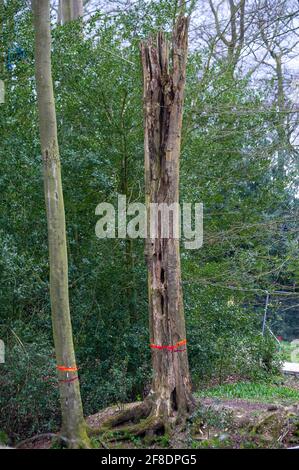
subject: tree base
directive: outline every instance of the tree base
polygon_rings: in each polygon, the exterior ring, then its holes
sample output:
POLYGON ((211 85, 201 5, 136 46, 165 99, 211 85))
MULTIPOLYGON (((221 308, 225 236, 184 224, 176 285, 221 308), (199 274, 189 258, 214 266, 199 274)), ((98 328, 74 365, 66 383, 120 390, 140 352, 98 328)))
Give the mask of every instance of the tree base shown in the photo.
POLYGON ((167 434, 171 435, 175 426, 176 431, 185 429, 187 417, 194 407, 196 401, 191 397, 187 412, 182 413, 176 410, 172 409, 168 401, 163 402, 155 400, 153 396, 149 396, 142 403, 130 408, 119 412, 103 421, 99 429, 91 429, 89 435, 99 435, 106 436, 110 433, 113 433, 113 441, 124 440, 130 436, 136 436, 146 438, 149 440, 154 440, 156 436, 161 436, 167 434))

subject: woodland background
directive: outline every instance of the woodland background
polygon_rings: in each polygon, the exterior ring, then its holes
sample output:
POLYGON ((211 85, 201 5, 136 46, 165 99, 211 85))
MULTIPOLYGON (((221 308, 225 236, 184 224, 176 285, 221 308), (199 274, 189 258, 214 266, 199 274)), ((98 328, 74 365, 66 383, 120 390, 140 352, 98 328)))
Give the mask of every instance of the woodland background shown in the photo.
MULTIPOLYGON (((181 163, 181 201, 204 203, 204 246, 199 250, 185 250, 182 243, 182 270, 189 357, 194 390, 198 390, 209 382, 222 383, 230 376, 263 381, 277 372, 280 358, 276 340, 269 330, 262 336, 261 331, 267 291, 270 295, 267 324, 275 335, 291 342, 299 333, 298 308, 298 95, 298 3, 291 0, 250 0, 235 2, 233 16, 230 9, 231 2, 186 1, 191 17, 190 38, 181 163)), ((110 404, 142 399, 147 394, 151 376, 144 240, 98 240, 95 235, 95 208, 102 200, 116 204, 118 193, 125 194, 130 202, 144 200, 142 83, 139 41, 160 29, 171 31, 178 4, 172 0, 153 1, 119 1, 111 2, 85 2, 84 34, 80 34, 81 24, 77 21, 61 25, 57 5, 53 3, 53 71, 67 223, 71 311, 85 416, 110 404)), ((0 430, 15 439, 56 428, 59 421, 59 406, 48 292, 48 250, 35 90, 33 30, 30 4, 23 0, 1 2, 1 79, 5 80, 6 98, 0 109, 0 336, 6 344, 6 363, 0 365, 0 430)))

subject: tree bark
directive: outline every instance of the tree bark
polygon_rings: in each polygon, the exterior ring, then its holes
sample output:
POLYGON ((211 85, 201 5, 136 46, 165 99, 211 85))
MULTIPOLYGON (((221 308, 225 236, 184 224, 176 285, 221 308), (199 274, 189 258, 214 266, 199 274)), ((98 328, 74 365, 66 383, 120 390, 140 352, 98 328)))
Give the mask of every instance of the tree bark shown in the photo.
MULTIPOLYGON (((151 39, 141 45, 144 85, 144 110, 145 186, 148 221, 150 217, 150 203, 166 203, 170 205, 179 201, 179 167, 184 91, 186 76, 186 66, 188 42, 188 19, 180 14, 173 33, 172 67, 169 71, 169 45, 163 33, 158 34, 155 43, 151 39)), ((174 232, 167 238, 163 238, 160 229, 158 235, 153 239, 149 233, 146 242, 146 254, 148 270, 148 288, 151 343, 157 346, 173 346, 186 339, 185 323, 182 292, 179 239, 174 236, 174 232)), ((173 349, 152 349, 153 379, 150 396, 153 402, 153 408, 151 414, 162 418, 164 423, 171 423, 172 419, 183 421, 193 405, 186 344, 173 349)))
POLYGON ((62 433, 70 448, 88 447, 89 443, 83 414, 79 383, 77 374, 69 306, 68 281, 68 269, 66 237, 64 203, 62 189, 61 172, 57 134, 56 115, 51 68, 51 43, 50 20, 50 7, 49 0, 32 0, 35 30, 35 55, 37 96, 39 115, 40 138, 44 172, 44 183, 48 231, 50 275, 50 291, 53 331, 56 356, 58 368, 59 384, 62 418, 62 433), (62 370, 69 367, 70 371, 62 370))
POLYGON ((62 24, 64 24, 70 21, 78 19, 82 17, 83 15, 83 0, 60 0, 60 4, 61 20, 62 24))
MULTIPOLYGON (((5 52, 4 39, 3 32, 4 34, 5 8, 4 1, 0 0, 0 52, 1 56, 3 59, 5 52)), ((0 64, 0 79, 3 78, 2 75, 5 71, 5 61, 2 59, 0 64)))
POLYGON ((277 175, 280 180, 284 182, 285 176, 285 154, 287 150, 288 145, 288 141, 286 128, 285 117, 285 96, 283 80, 282 58, 281 54, 272 54, 272 57, 274 57, 276 65, 277 85, 277 102, 279 114, 278 119, 278 131, 279 143, 282 148, 278 151, 277 168, 277 175))

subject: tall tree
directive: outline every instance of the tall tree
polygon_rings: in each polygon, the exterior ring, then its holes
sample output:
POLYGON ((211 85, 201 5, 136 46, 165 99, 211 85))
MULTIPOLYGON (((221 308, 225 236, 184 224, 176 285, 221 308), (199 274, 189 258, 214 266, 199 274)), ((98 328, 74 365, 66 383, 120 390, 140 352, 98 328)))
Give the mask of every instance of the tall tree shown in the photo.
MULTIPOLYGON (((179 240, 173 216, 173 226, 167 238, 161 227, 154 236, 149 230, 146 242, 146 255, 148 271, 148 288, 150 335, 152 351, 153 377, 151 390, 143 403, 107 420, 103 427, 114 426, 127 421, 132 421, 144 417, 143 421, 124 430, 137 434, 161 430, 168 430, 175 424, 184 424, 187 416, 193 406, 186 342, 186 335, 182 293, 179 240)), ((164 34, 159 32, 155 41, 151 39, 141 44, 141 54, 144 82, 144 133, 145 183, 147 214, 148 221, 150 220, 151 204, 167 203, 168 207, 179 202, 179 166, 184 89, 185 85, 189 19, 180 14, 173 31, 172 62, 169 56, 169 44, 164 34)))
MULTIPOLYGON (((165 203, 169 206, 179 202, 179 168, 184 88, 185 87, 188 40, 188 18, 180 16, 176 24, 173 34, 172 62, 170 71, 169 46, 163 34, 159 32, 155 44, 150 40, 142 44, 141 49, 144 81, 145 183, 147 210, 150 219, 150 203, 165 203)), ((181 281, 179 238, 175 236, 176 227, 169 236, 163 239, 163 228, 159 226, 159 230, 154 239, 149 233, 146 244, 146 252, 148 271, 150 330, 154 374, 151 394, 154 398, 154 414, 167 422, 174 416, 184 419, 192 406, 191 386, 186 345, 186 336, 181 281)))
POLYGON ((89 443, 83 414, 79 383, 73 343, 73 339, 69 305, 68 280, 68 267, 64 205, 61 176, 55 105, 51 66, 50 0, 32 0, 35 30, 35 68, 39 117, 40 136, 44 173, 44 184, 47 216, 50 272, 50 291, 53 331, 59 380, 59 384, 62 418, 62 435, 70 448, 88 447, 89 443))
POLYGON ((214 17, 216 30, 218 38, 226 48, 226 55, 228 67, 232 74, 233 74, 240 58, 244 44, 245 34, 245 8, 246 0, 241 0, 235 3, 235 0, 228 0, 229 20, 225 23, 224 27, 221 26, 221 22, 219 18, 218 9, 223 2, 220 2, 216 8, 213 1, 214 0, 209 0, 209 4, 214 17), (229 30, 230 35, 227 37, 227 30, 229 30))
POLYGON ((59 16, 62 23, 63 24, 64 24, 70 21, 78 19, 83 16, 83 7, 84 5, 83 0, 59 0, 59 16))
MULTIPOLYGON (((292 104, 287 96, 286 64, 289 60, 290 54, 294 53, 298 44, 298 37, 292 30, 296 30, 295 23, 298 12, 297 6, 285 1, 275 1, 261 0, 258 4, 259 8, 256 17, 257 24, 261 39, 269 56, 270 61, 263 60, 263 64, 270 68, 274 71, 276 94, 275 105, 277 109, 277 135, 280 148, 277 152, 276 176, 283 182, 286 176, 286 167, 291 154, 295 152, 291 144, 292 128, 289 111, 292 104)), ((292 114, 295 118, 295 106, 293 106, 292 114)))

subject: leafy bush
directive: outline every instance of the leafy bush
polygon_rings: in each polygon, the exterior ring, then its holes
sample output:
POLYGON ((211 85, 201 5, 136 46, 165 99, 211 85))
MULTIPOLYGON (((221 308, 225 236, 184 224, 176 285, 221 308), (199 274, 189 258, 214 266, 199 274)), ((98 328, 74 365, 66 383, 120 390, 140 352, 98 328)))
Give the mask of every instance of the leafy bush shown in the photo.
POLYGON ((268 335, 262 336, 260 328, 261 322, 261 316, 257 313, 241 306, 236 301, 233 305, 226 299, 215 300, 213 290, 205 289, 196 300, 201 306, 197 309, 193 309, 187 317, 188 321, 189 354, 191 367, 194 378, 196 384, 213 379, 221 384, 228 375, 236 375, 246 378, 260 378, 268 374, 276 374, 280 364, 275 340, 268 335))
POLYGON ((2 336, 5 340, 5 364, 1 364, 1 372, 0 385, 1 389, 0 400, 1 413, 0 418, 0 427, 13 441, 21 437, 28 436, 41 432, 52 432, 58 429, 59 419, 59 402, 55 363, 53 352, 53 348, 46 335, 39 331, 37 336, 38 342, 35 336, 37 332, 32 330, 19 322, 15 322, 3 336, 3 328, 0 329, 2 336))

